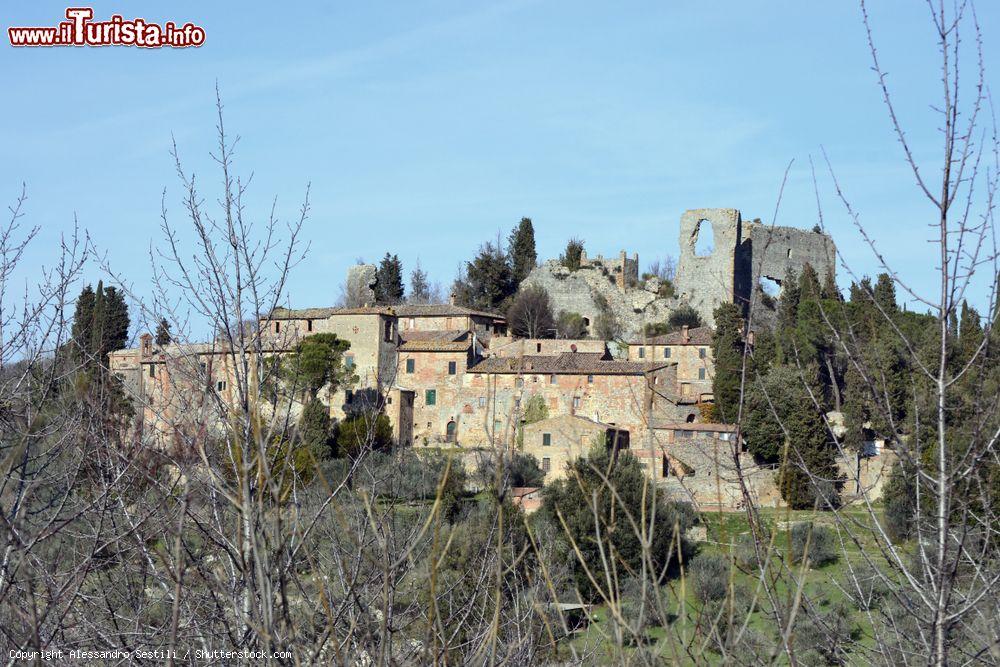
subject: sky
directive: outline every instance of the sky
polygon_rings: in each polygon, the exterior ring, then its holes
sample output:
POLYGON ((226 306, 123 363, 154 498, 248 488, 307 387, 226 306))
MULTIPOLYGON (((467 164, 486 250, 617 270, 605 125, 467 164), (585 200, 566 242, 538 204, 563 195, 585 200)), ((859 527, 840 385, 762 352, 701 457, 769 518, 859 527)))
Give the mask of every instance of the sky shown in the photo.
MULTIPOLYGON (((818 221, 810 163, 815 162, 825 224, 855 274, 877 274, 880 265, 837 198, 822 152, 882 255, 919 293, 935 294, 936 247, 929 243, 935 211, 918 190, 895 138, 873 72, 858 4, 772 0, 652 2, 418 0, 406 3, 94 2, 97 20, 117 13, 156 22, 196 23, 206 29, 206 44, 192 49, 82 48, 13 49, 3 35, 0 58, 4 160, 0 161, 0 202, 12 202, 26 183, 25 221, 43 229, 26 257, 25 281, 54 261, 59 240, 79 220, 113 268, 142 293, 150 279, 149 249, 162 240, 159 224, 161 197, 182 230, 181 190, 169 152, 175 139, 187 172, 195 173, 209 202, 218 194, 219 175, 208 155, 215 143, 215 86, 222 92, 227 129, 240 136, 235 167, 245 177, 253 173, 248 212, 261 219, 275 200, 282 219, 295 218, 307 185, 311 187, 310 215, 303 232, 310 250, 290 282, 290 305, 297 307, 332 305, 347 268, 359 258, 374 262, 387 251, 400 256, 407 274, 417 261, 445 287, 484 241, 506 235, 523 215, 533 219, 540 259, 557 257, 570 236, 582 237, 590 254, 639 253, 641 264, 678 252, 678 222, 686 208, 731 207, 770 223, 785 170, 791 164, 776 223, 810 228, 818 221)), ((939 57, 925 4, 910 0, 877 0, 870 9, 873 32, 915 157, 932 176, 943 149, 932 106, 939 97, 939 57)), ((66 5, 39 1, 8 0, 3 7, 3 25, 56 25, 66 5)), ((999 73, 1000 4, 980 2, 986 70, 999 73)), ((838 266, 838 281, 846 288, 852 277, 838 266)), ((971 297, 985 300, 987 279, 971 297)), ((102 277, 95 264, 87 278, 102 277)))

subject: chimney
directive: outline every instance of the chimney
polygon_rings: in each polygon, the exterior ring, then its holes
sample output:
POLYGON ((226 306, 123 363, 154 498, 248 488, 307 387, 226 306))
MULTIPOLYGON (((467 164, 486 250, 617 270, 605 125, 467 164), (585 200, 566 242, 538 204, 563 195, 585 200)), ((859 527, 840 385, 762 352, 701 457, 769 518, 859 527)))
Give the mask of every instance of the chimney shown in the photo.
POLYGON ((148 357, 152 355, 152 346, 153 336, 147 332, 140 336, 140 357, 148 357))
POLYGON ((689 329, 689 325, 682 325, 681 332, 682 342, 686 344, 690 341, 689 329))
POLYGON ((450 292, 448 299, 448 304, 452 306, 456 305, 455 304, 456 298, 454 292, 450 292))

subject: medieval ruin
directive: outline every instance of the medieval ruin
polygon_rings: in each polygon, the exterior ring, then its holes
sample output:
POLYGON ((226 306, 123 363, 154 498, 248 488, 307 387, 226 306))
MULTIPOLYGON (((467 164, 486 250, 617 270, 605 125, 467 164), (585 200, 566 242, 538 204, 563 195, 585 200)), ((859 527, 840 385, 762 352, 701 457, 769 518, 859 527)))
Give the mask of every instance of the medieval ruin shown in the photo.
POLYGON ((714 324, 713 312, 721 303, 734 302, 746 308, 752 303, 757 309, 758 322, 769 322, 769 303, 767 282, 778 288, 790 269, 799 274, 808 262, 822 278, 828 273, 835 276, 836 248, 831 237, 821 232, 765 225, 758 220, 745 223, 737 209, 692 209, 681 216, 678 244, 680 250, 673 284, 674 295, 665 297, 659 277, 641 278, 638 254, 628 257, 624 251, 614 260, 584 257, 578 270, 572 271, 556 260, 548 260, 535 269, 526 280, 526 284, 540 286, 548 292, 555 311, 578 312, 590 327, 602 312, 609 311, 621 325, 624 340, 640 338, 645 325, 664 321, 674 309, 685 303, 691 305, 706 324, 714 324), (699 235, 710 233, 715 246, 709 254, 697 253, 699 235))

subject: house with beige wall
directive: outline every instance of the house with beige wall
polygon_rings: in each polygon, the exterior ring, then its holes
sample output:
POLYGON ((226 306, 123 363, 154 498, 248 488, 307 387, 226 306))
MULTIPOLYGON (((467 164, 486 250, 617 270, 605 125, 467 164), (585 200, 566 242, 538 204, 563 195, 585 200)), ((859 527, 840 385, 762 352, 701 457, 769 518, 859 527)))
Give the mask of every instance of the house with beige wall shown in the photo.
POLYGON ((629 432, 625 430, 578 415, 562 414, 523 426, 521 452, 536 457, 545 475, 546 483, 565 476, 567 464, 573 460, 587 455, 593 447, 598 446, 610 449, 627 449, 629 445, 629 432))
POLYGON ((712 348, 713 330, 707 326, 692 328, 685 326, 678 331, 629 343, 627 356, 630 361, 654 364, 668 362, 676 363, 682 401, 689 403, 709 402, 713 400, 712 387, 714 372, 714 358, 712 348))

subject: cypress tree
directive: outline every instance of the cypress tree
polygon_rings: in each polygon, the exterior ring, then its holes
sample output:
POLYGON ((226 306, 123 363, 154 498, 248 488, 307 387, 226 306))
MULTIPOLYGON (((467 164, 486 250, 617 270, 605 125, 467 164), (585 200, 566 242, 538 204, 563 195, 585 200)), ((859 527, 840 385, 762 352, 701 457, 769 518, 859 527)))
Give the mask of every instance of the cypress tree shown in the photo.
POLYGON ((169 323, 165 318, 161 318, 157 326, 155 334, 155 341, 156 345, 162 347, 171 343, 172 341, 172 337, 170 331, 171 327, 169 323))
POLYGON ((723 422, 730 423, 735 421, 739 413, 740 394, 743 358, 743 323, 739 307, 731 303, 723 303, 714 312, 716 327, 713 338, 713 354, 715 367, 713 381, 713 391, 717 415, 723 422))
POLYGON ((528 275, 535 266, 537 261, 537 256, 533 226, 531 218, 523 217, 519 223, 510 233, 508 253, 510 258, 514 284, 519 285, 528 275))
POLYGON ((885 313, 889 314, 896 313, 897 307, 894 281, 888 274, 883 273, 878 276, 876 284, 873 291, 873 297, 875 302, 885 313))
POLYGON ((377 303, 389 305, 400 303, 403 299, 404 293, 402 264, 397 255, 391 255, 388 251, 381 261, 376 273, 375 297, 377 303))
POLYGON ((415 267, 411 272, 410 279, 410 291, 409 302, 419 304, 428 303, 430 299, 430 286, 427 273, 423 271, 418 260, 415 267))
POLYGON ((819 300, 822 295, 822 290, 817 272, 808 262, 803 268, 799 281, 799 298, 801 301, 812 300, 819 300))
POLYGON ((828 300, 842 301, 843 297, 836 283, 832 270, 828 270, 825 274, 822 289, 822 298, 828 300))
POLYGON ((73 345, 73 354, 82 359, 86 358, 90 350, 90 343, 92 338, 94 311, 96 297, 92 286, 88 284, 82 290, 76 302, 71 333, 73 345))

